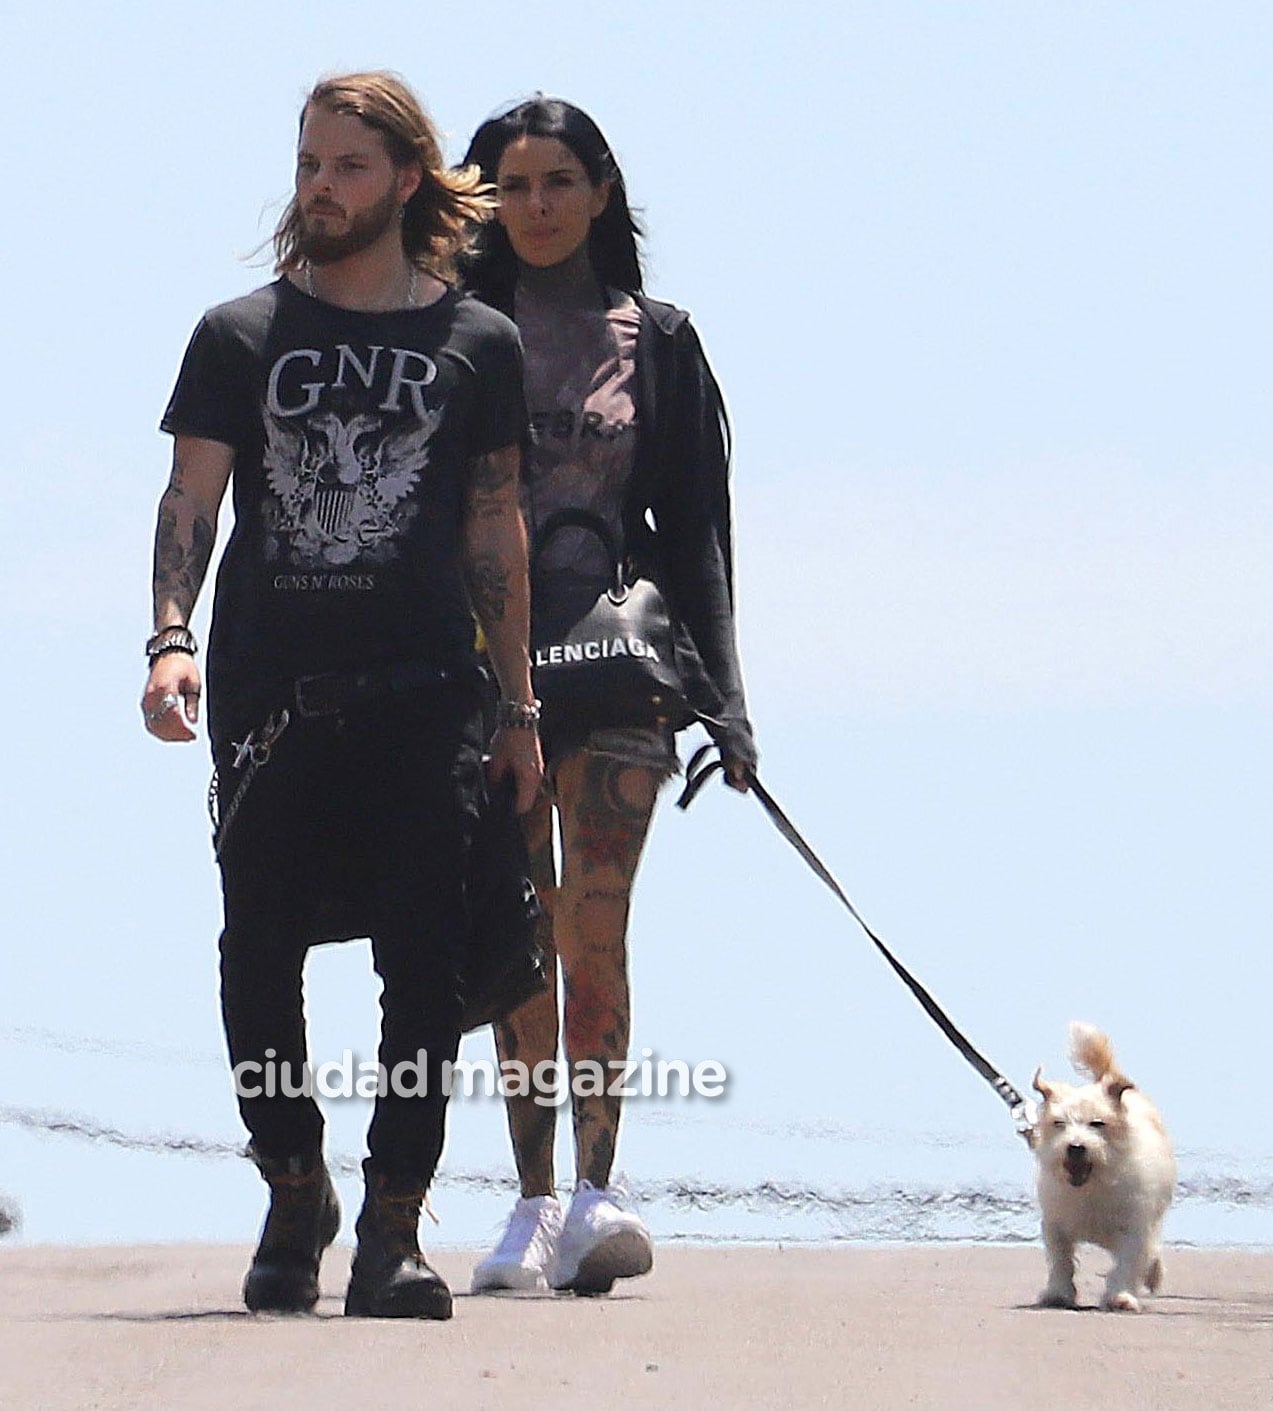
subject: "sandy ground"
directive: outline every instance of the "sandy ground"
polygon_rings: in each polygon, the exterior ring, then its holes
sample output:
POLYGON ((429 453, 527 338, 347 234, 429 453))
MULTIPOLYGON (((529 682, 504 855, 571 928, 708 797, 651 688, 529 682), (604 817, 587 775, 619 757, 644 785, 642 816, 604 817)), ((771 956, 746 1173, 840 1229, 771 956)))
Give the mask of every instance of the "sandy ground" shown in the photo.
MULTIPOLYGON (((1165 1291, 1139 1316, 1037 1310, 1030 1306, 1043 1277, 1038 1249, 970 1247, 834 1248, 660 1248, 654 1273, 599 1299, 524 1295, 457 1299, 455 1319, 446 1324, 344 1320, 340 1308, 350 1250, 337 1246, 324 1264, 324 1296, 314 1317, 248 1316, 237 1301, 248 1248, 173 1245, 103 1248, 21 1247, 0 1250, 0 1407, 8 1411, 274 1411, 382 1408, 627 1408, 844 1407, 875 1411, 909 1408, 1099 1411, 1269 1411, 1273 1406, 1273 1253, 1174 1251, 1168 1255, 1165 1291)), ((465 1288, 475 1254, 444 1250, 433 1261, 458 1291, 465 1288)), ((1079 1288, 1094 1301, 1103 1257, 1093 1254, 1079 1288)))

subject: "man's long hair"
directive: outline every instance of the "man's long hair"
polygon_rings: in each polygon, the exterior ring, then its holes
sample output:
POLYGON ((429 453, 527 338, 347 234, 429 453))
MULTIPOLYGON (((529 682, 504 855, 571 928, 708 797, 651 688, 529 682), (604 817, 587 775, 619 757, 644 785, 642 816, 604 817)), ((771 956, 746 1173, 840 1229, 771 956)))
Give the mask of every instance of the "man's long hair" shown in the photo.
MULTIPOLYGON (((300 126, 311 106, 319 106, 334 114, 352 115, 382 134, 392 163, 399 168, 418 162, 423 180, 404 208, 401 228, 405 253, 421 270, 447 281, 454 280, 456 256, 470 244, 477 229, 492 216, 496 204, 476 166, 446 169, 436 129, 417 97, 398 75, 385 71, 338 75, 321 80, 308 96, 301 110, 300 126)), ((297 198, 293 195, 274 233, 275 271, 281 274, 303 267, 306 261, 300 251, 302 224, 297 198)))

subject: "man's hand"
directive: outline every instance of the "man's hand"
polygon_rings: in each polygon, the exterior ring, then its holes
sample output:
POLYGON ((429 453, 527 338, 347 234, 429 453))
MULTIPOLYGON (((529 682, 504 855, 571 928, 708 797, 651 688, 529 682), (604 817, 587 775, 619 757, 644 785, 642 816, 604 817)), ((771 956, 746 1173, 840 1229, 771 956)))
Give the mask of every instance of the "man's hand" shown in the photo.
POLYGON ((537 730, 520 727, 501 726, 492 739, 488 775, 491 783, 496 784, 510 773, 514 781, 516 792, 516 811, 520 816, 528 813, 537 801, 543 787, 544 767, 537 730))
POLYGON ((194 657, 184 652, 168 652, 156 659, 152 666, 141 702, 145 729, 158 739, 171 742, 187 742, 196 738, 191 727, 198 721, 201 690, 201 677, 194 657))

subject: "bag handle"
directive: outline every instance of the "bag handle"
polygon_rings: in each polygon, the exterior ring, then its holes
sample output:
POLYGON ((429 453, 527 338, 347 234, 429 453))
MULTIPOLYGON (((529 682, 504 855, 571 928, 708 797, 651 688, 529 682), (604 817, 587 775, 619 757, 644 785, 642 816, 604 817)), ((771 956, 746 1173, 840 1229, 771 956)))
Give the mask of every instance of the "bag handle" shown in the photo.
POLYGON ((621 602, 627 594, 617 540, 609 525, 597 515, 582 509, 566 508, 555 511, 548 516, 535 534, 530 557, 529 572, 534 575, 540 555, 553 537, 563 529, 576 528, 590 532, 601 542, 609 561, 612 584, 608 591, 613 601, 621 602))

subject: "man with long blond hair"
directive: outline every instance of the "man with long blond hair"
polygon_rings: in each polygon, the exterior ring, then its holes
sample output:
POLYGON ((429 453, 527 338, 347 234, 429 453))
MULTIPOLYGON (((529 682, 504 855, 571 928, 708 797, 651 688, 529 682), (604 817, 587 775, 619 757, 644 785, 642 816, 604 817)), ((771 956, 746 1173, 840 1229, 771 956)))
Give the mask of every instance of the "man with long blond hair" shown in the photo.
POLYGON ((419 1211, 443 1147, 445 1065, 457 1052, 461 999, 456 960, 465 929, 464 857, 483 788, 480 673, 472 645, 475 612, 502 692, 487 775, 511 782, 520 812, 531 807, 542 773, 527 649, 526 541, 516 493, 526 420, 517 336, 511 323, 450 287, 453 259, 491 207, 475 173, 446 171, 430 119, 396 75, 368 72, 324 80, 302 106, 294 196, 275 231, 276 280, 205 314, 192 338, 161 426, 175 438, 171 477, 158 509, 144 723, 160 741, 193 740, 202 687, 189 619, 212 558, 219 507, 232 480, 235 522, 217 576, 209 654, 209 711, 225 921, 220 946, 223 1014, 239 1106, 271 1204, 242 1293, 250 1310, 307 1311, 318 1301, 320 1258, 341 1224, 306 1054, 302 972, 310 945, 368 935, 382 985, 379 1066, 347 1313, 363 1316, 449 1318, 452 1295, 418 1248, 419 1211))

